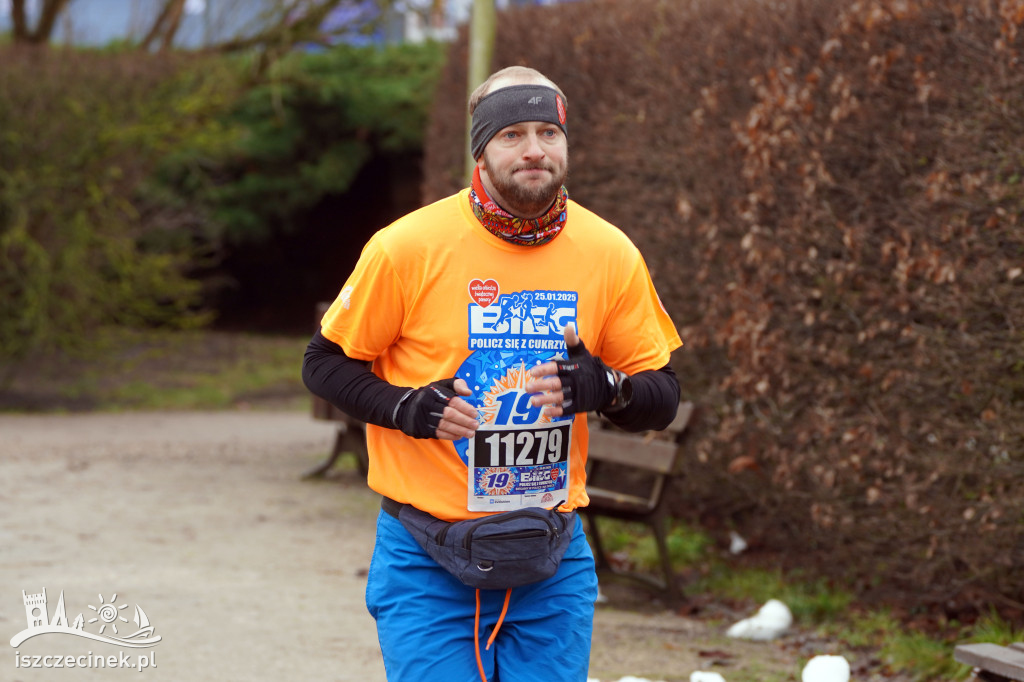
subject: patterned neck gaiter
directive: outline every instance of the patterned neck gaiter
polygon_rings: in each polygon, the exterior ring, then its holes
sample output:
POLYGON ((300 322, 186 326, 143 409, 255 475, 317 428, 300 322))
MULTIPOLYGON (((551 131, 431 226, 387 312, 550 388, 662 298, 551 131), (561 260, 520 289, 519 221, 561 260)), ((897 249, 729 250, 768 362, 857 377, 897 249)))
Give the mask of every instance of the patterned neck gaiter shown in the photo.
POLYGON ((532 219, 517 218, 503 209, 488 196, 479 175, 479 166, 474 171, 470 196, 471 208, 483 227, 496 236, 510 243, 525 246, 538 246, 550 242, 562 231, 566 221, 567 191, 563 184, 552 207, 542 216, 532 219))

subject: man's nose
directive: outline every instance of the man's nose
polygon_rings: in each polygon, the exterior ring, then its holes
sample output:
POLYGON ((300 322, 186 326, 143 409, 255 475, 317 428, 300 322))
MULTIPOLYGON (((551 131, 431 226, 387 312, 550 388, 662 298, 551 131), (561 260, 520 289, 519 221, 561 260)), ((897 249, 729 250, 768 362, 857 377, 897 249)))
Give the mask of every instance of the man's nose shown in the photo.
POLYGON ((543 157, 545 153, 541 145, 539 137, 536 133, 530 133, 525 136, 525 147, 523 151, 523 156, 529 158, 534 158, 543 157))

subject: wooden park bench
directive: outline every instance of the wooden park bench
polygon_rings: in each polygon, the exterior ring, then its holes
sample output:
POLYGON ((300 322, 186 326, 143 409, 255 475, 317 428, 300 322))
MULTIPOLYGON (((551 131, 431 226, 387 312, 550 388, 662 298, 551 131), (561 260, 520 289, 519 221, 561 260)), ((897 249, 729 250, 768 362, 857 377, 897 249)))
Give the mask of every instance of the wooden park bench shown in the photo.
POLYGON ((1020 642, 1005 646, 989 643, 981 643, 957 645, 954 650, 954 657, 956 661, 973 667, 973 679, 992 682, 1024 681, 1024 643, 1020 642))
POLYGON ((581 510, 587 520, 598 570, 634 578, 667 593, 670 599, 677 600, 679 593, 667 545, 667 513, 665 491, 676 472, 681 445, 695 408, 691 402, 682 402, 679 407, 676 418, 666 430, 661 432, 629 433, 620 430, 595 415, 590 415, 587 492, 590 498, 589 506, 581 510), (646 524, 653 533, 664 577, 663 582, 639 572, 616 571, 607 559, 597 521, 602 516, 646 524))

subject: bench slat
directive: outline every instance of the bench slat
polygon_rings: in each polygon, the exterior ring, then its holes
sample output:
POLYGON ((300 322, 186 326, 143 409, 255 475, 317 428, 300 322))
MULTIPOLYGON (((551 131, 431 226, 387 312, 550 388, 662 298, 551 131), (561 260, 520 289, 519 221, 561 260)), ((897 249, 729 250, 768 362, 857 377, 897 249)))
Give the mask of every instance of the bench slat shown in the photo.
POLYGON ((594 428, 589 435, 588 458, 597 461, 611 462, 663 474, 672 473, 676 457, 677 445, 673 442, 653 439, 645 443, 639 442, 637 436, 611 431, 604 431, 594 428))
POLYGON ((1024 651, 1016 648, 1006 647, 990 643, 975 643, 955 646, 954 655, 955 660, 982 670, 992 672, 1012 680, 1024 681, 1024 651))
POLYGON ((694 404, 690 401, 681 402, 677 410, 676 416, 672 422, 665 430, 673 434, 678 435, 687 429, 694 411, 694 404))
POLYGON ((651 499, 644 497, 622 493, 588 485, 587 490, 591 506, 597 509, 605 509, 609 508, 630 513, 647 513, 652 511, 655 505, 651 499))

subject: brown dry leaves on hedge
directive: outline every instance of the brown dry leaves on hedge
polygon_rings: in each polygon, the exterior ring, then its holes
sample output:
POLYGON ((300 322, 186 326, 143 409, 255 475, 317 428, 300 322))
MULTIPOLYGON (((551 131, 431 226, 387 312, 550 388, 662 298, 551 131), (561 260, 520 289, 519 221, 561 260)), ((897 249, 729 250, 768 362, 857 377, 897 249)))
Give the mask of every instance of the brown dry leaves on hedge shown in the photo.
MULTIPOLYGON (((1015 567, 1024 564, 1024 141, 1024 0, 913 0, 770 2, 747 0, 592 2, 504 13, 495 64, 523 63, 540 69, 564 87, 570 104, 571 196, 625 229, 642 250, 687 345, 674 359, 685 393, 703 408, 674 510, 715 527, 731 525, 795 565, 816 565, 865 595, 895 589, 956 614, 979 608, 1024 609, 1024 586, 1015 567)), ((436 198, 460 187, 465 72, 459 57, 447 67, 428 144, 426 198, 436 198)))

